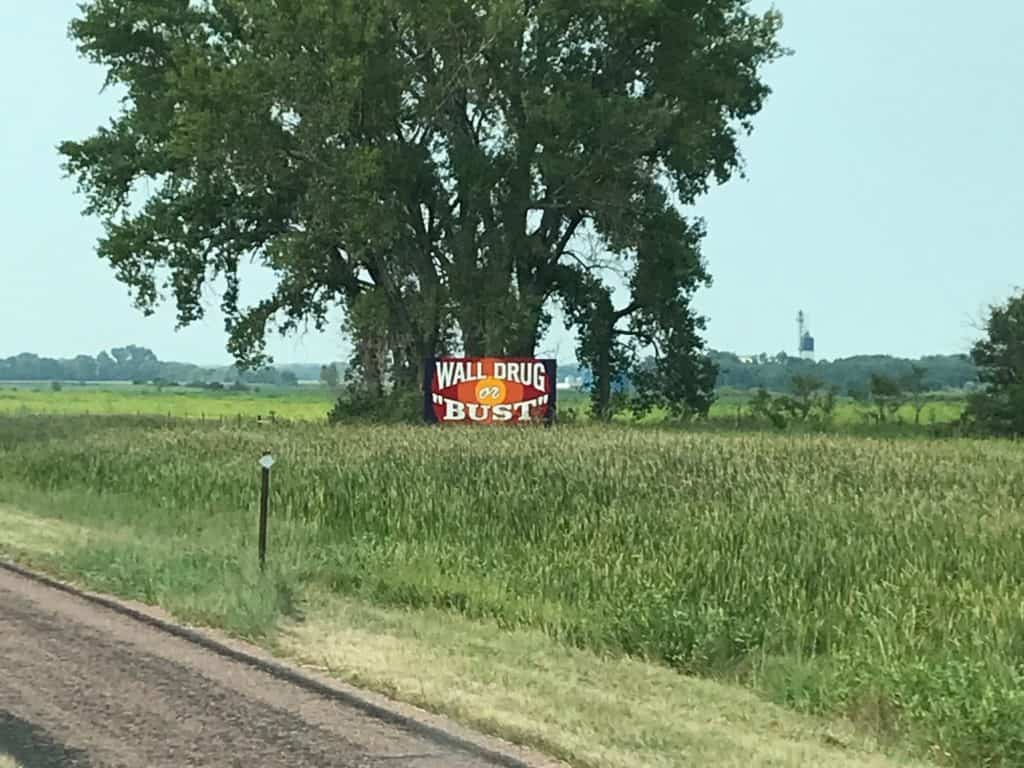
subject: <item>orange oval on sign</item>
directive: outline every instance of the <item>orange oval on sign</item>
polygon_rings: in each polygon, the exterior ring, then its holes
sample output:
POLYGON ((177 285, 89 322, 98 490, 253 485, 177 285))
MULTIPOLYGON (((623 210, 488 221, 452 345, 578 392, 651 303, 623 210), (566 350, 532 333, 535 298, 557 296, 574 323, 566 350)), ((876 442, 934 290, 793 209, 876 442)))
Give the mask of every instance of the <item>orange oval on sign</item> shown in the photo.
POLYGON ((477 382, 475 390, 475 398, 476 402, 484 405, 496 405, 506 402, 507 398, 507 389, 506 382, 500 379, 491 377, 477 382))

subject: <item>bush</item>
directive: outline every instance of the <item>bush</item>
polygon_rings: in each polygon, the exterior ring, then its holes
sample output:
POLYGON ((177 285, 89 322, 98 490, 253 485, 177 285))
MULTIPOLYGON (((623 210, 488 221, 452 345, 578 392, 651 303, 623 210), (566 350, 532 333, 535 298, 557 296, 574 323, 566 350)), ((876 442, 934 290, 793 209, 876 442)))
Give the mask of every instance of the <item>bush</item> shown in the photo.
POLYGON ((391 392, 382 397, 373 396, 361 391, 357 390, 347 392, 339 397, 332 409, 328 414, 328 423, 333 424, 355 423, 408 424, 423 422, 423 397, 421 392, 404 390, 391 392))
POLYGON ((556 416, 556 423, 567 424, 574 424, 580 421, 580 415, 576 408, 571 407, 557 409, 556 416))
POLYGON ((773 398, 764 388, 760 388, 750 403, 750 408, 753 415, 758 418, 766 420, 774 427, 778 429, 784 429, 787 424, 787 420, 782 408, 778 404, 777 400, 773 398))

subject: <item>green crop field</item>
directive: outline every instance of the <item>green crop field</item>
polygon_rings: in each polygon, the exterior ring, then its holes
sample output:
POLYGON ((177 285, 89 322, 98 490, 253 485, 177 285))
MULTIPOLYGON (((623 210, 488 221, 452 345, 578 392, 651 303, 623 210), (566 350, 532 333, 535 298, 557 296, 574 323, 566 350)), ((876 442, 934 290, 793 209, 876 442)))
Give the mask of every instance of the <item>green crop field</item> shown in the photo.
POLYGON ((0 414, 154 415, 213 420, 262 417, 292 420, 323 420, 336 398, 330 391, 317 386, 279 387, 261 386, 258 391, 214 391, 177 387, 135 386, 128 384, 77 385, 69 383, 56 392, 44 383, 17 386, 0 384, 0 414))
MULTIPOLYGON (((232 419, 275 419, 307 421, 323 421, 338 395, 320 386, 278 387, 263 386, 246 392, 200 390, 183 387, 134 386, 129 384, 65 385, 57 392, 44 383, 13 385, 0 383, 0 414, 152 415, 216 421, 232 419)), ((743 425, 750 420, 749 401, 752 393, 724 391, 709 413, 710 421, 726 425, 743 425)), ((922 425, 948 423, 956 420, 963 411, 964 403, 962 397, 936 397, 923 408, 920 419, 922 425)), ((840 428, 866 425, 871 407, 840 399, 832 418, 833 426, 840 428)), ((585 394, 573 391, 558 392, 558 400, 563 413, 585 415, 589 412, 589 399, 585 394)), ((898 411, 898 418, 907 425, 914 421, 914 410, 909 404, 898 411)), ((643 423, 656 423, 664 419, 664 414, 656 411, 642 419, 643 423)), ((622 413, 616 419, 624 422, 633 421, 631 414, 622 413)))
POLYGON ((110 527, 110 538, 94 537, 59 559, 62 570, 91 574, 92 584, 166 604, 198 621, 213 618, 240 634, 260 635, 294 609, 296 596, 311 586, 385 605, 440 608, 507 627, 533 627, 564 645, 647 658, 683 672, 740 682, 793 709, 847 716, 875 734, 960 766, 1024 764, 1024 454, 1019 444, 998 441, 888 440, 840 435, 790 435, 578 426, 550 430, 401 427, 331 427, 311 423, 262 425, 133 418, 0 416, 0 502, 12 504, 39 493, 74 498, 59 514, 69 522, 110 527), (254 558, 256 458, 267 447, 278 457, 272 481, 271 588, 260 599, 234 589, 254 558))

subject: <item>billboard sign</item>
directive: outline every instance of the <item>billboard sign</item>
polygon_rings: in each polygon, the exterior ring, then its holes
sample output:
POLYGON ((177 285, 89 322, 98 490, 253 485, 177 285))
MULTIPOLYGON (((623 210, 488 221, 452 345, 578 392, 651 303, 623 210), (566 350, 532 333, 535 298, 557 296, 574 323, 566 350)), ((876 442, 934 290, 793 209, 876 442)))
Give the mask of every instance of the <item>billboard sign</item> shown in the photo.
POLYGON ((424 372, 425 419, 433 423, 525 423, 550 422, 554 419, 556 400, 556 361, 549 359, 523 358, 431 358, 426 361, 424 372))

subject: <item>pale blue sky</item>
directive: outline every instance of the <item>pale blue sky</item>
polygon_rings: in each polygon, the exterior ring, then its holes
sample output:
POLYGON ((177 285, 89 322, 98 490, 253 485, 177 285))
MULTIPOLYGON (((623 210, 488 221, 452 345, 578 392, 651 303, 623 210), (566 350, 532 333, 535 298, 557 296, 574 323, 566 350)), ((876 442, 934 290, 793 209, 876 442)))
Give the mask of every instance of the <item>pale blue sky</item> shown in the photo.
MULTIPOLYGON (((748 175, 716 190, 698 207, 710 230, 704 247, 715 282, 697 301, 710 320, 708 339, 712 347, 744 353, 794 351, 796 310, 805 309, 821 356, 831 358, 869 352, 909 356, 966 351, 986 303, 1001 300, 1024 281, 1024 153, 1020 139, 1024 121, 1024 3, 1007 0, 979 0, 971 5, 943 0, 776 0, 786 19, 782 41, 796 53, 767 70, 774 92, 743 147, 748 175)), ((0 261, 0 357, 27 351, 59 357, 133 343, 152 347, 162 359, 225 362, 223 325, 215 311, 200 325, 175 333, 172 307, 146 320, 132 308, 126 291, 93 252, 99 225, 80 216, 81 201, 61 174, 55 147, 61 139, 85 137, 113 112, 113 97, 98 94, 104 73, 79 59, 65 32, 77 4, 71 0, 0 0, 0 59, 5 104, 0 126, 0 218, 4 235, 0 261)), ((341 338, 336 333, 271 343, 279 362, 319 361, 343 356, 341 338)), ((560 331, 542 346, 570 357, 572 342, 560 331)), ((254 297, 269 286, 259 275, 244 296, 254 297)))

